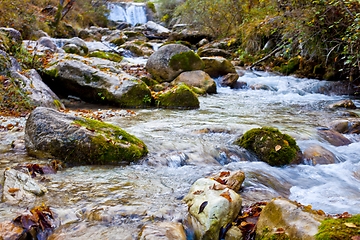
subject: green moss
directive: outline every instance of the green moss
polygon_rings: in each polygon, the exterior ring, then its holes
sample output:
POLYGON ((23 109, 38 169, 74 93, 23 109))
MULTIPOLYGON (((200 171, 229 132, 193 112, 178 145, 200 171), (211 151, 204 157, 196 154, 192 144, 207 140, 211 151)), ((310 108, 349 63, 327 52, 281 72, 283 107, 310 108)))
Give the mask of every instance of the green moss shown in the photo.
POLYGON ((61 108, 62 105, 60 101, 55 99, 54 100, 54 104, 57 108, 61 108))
POLYGON ((287 64, 283 64, 282 63, 280 72, 288 75, 295 72, 295 71, 299 69, 300 61, 301 60, 297 57, 290 59, 287 64))
POLYGON ((141 37, 145 37, 146 36, 142 33, 136 32, 124 32, 125 35, 130 38, 141 36, 141 37))
POLYGON ((65 160, 72 163, 79 163, 102 164, 109 164, 118 163, 123 161, 130 162, 136 161, 148 153, 146 145, 134 136, 129 134, 120 128, 113 125, 90 119, 79 120, 73 122, 87 128, 90 131, 94 132, 94 135, 91 139, 86 149, 81 149, 78 143, 78 149, 73 149, 65 160), (81 157, 79 154, 81 152, 81 157))
POLYGON ((188 52, 184 52, 177 54, 173 55, 170 59, 169 66, 175 70, 179 70, 181 69, 185 71, 190 71, 196 69, 200 69, 195 66, 194 67, 194 63, 196 66, 200 61, 202 64, 201 69, 203 69, 206 67, 205 66, 200 57, 192 51, 186 51, 188 52))
POLYGON ((64 51, 69 54, 75 54, 80 55, 80 50, 76 48, 65 48, 64 51))
POLYGON ((199 88, 200 87, 189 86, 193 92, 199 95, 206 95, 207 94, 205 89, 199 88))
POLYGON ((152 2, 147 2, 147 7, 152 10, 153 13, 156 13, 156 9, 154 3, 152 2))
POLYGON ((146 96, 151 96, 151 92, 147 85, 143 82, 139 80, 131 80, 140 83, 131 88, 132 89, 125 94, 124 93, 120 99, 115 99, 113 100, 119 104, 119 106, 126 107, 141 107, 139 106, 145 107, 150 105, 149 101, 148 103, 143 101, 146 96))
POLYGON ((119 46, 123 45, 125 42, 126 41, 122 38, 119 38, 115 39, 109 42, 118 46, 119 46))
POLYGON ((272 166, 282 166, 288 164, 296 158, 297 154, 300 150, 293 138, 286 134, 282 134, 279 130, 273 128, 267 127, 262 128, 258 128, 252 129, 246 132, 241 138, 233 143, 252 151, 263 161, 267 163, 272 166))
POLYGON ((353 236, 360 235, 359 228, 360 230, 360 215, 355 215, 350 218, 328 219, 324 220, 319 227, 319 232, 315 235, 315 239, 318 240, 326 240, 328 239, 335 240, 352 239, 353 236), (353 227, 345 225, 345 223, 350 223, 356 225, 356 227, 353 227))
POLYGON ((183 83, 180 83, 180 84, 169 90, 160 93, 155 96, 155 99, 159 107, 170 108, 192 109, 199 108, 199 101, 196 95, 188 86, 183 83))
POLYGON ((142 77, 141 80, 148 86, 153 86, 158 84, 160 83, 155 80, 149 77, 142 77))
POLYGON ((58 70, 55 68, 47 70, 46 69, 45 73, 50 76, 56 78, 58 74, 58 70))
POLYGON ((123 57, 118 55, 118 54, 111 53, 107 53, 100 51, 95 51, 97 52, 93 52, 88 55, 90 57, 95 57, 105 59, 116 62, 118 62, 122 61, 123 57))

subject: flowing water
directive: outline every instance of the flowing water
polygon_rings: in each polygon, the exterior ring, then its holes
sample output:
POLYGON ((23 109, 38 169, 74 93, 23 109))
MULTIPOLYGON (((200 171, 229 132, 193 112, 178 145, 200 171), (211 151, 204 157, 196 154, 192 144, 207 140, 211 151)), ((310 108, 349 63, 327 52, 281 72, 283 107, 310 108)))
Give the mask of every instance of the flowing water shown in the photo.
MULTIPOLYGON (((136 115, 109 117, 103 120, 120 127, 141 139, 147 144, 150 153, 144 161, 138 164, 119 166, 84 166, 65 169, 53 175, 47 175, 44 184, 50 191, 34 203, 12 206, 5 203, 0 204, 0 221, 11 219, 26 208, 44 203, 50 206, 60 217, 62 225, 56 232, 68 239, 135 239, 142 226, 146 223, 159 220, 180 221, 185 218, 187 209, 181 200, 187 193, 192 185, 197 179, 222 170, 242 170, 247 175, 241 193, 244 205, 258 201, 269 201, 273 198, 281 196, 332 214, 347 212, 354 214, 360 213, 360 154, 360 138, 355 135, 344 135, 353 141, 351 145, 335 147, 317 137, 317 128, 326 126, 330 121, 342 118, 337 111, 326 109, 326 105, 347 98, 346 96, 331 96, 315 93, 329 82, 280 76, 262 72, 247 72, 240 80, 252 84, 265 84, 274 90, 255 90, 249 89, 233 90, 226 87, 218 87, 218 94, 200 97, 200 109, 195 110, 135 109, 136 115), (338 163, 329 165, 303 165, 283 167, 273 167, 258 161, 252 154, 232 144, 242 133, 256 127, 274 127, 294 137, 303 152, 310 145, 318 144, 336 154, 338 163)), ((12 131, 0 133, 0 166, 1 170, 21 162, 40 162, 21 152, 16 152, 10 149, 11 141, 22 136, 23 132, 12 131)), ((10 122, 20 121, 20 126, 24 124, 25 119, 12 119, 2 123, 3 127, 10 122)), ((99 106, 86 106, 90 108, 102 108, 99 106)), ((359 100, 353 100, 358 107, 359 100)), ((355 113, 360 114, 358 109, 355 113)))
POLYGON ((128 3, 124 2, 126 3, 114 3, 108 4, 108 9, 110 10, 109 19, 115 21, 122 21, 130 23, 131 25, 135 25, 139 23, 146 23, 147 21, 145 6, 143 3, 128 3))

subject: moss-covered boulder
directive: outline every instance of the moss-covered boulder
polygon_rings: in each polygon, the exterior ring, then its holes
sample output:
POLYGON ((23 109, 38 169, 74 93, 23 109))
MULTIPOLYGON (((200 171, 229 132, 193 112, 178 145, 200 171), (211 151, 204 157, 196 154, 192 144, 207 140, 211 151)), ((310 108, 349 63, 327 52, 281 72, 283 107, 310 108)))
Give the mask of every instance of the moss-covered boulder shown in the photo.
POLYGON ((183 45, 179 44, 170 44, 162 47, 157 51, 151 55, 147 62, 146 67, 147 71, 152 75, 154 79, 160 82, 170 82, 174 79, 181 73, 185 71, 201 70, 204 68, 204 64, 198 55, 197 55, 187 47, 183 45))
POLYGON ((121 37, 114 39, 109 42, 116 45, 116 46, 120 46, 124 44, 125 42, 126 41, 122 38, 121 37))
POLYGON ((210 75, 211 77, 216 78, 220 76, 226 75, 229 73, 236 73, 235 67, 233 65, 230 61, 222 57, 203 57, 201 58, 205 65, 205 67, 204 71, 210 75))
POLYGON ((85 41, 80 38, 76 37, 75 37, 66 42, 66 43, 62 48, 68 53, 74 53, 83 56, 88 54, 89 50, 85 42, 85 41))
POLYGON ((142 141, 133 136, 116 126, 94 120, 73 116, 47 108, 37 107, 30 115, 27 121, 25 131, 25 140, 26 148, 30 155, 38 157, 54 157, 60 159, 70 165, 95 164, 117 164, 125 162, 133 162, 138 160, 143 156, 147 154, 147 147, 142 141))
POLYGON ((281 65, 280 70, 280 72, 284 74, 289 75, 293 73, 297 70, 299 69, 300 63, 300 58, 296 57, 291 59, 286 63, 281 65))
POLYGON ((194 109, 199 108, 199 101, 196 95, 188 86, 183 83, 180 83, 180 84, 170 89, 156 93, 153 97, 155 101, 156 106, 166 108, 173 108, 190 109, 194 109))
POLYGON ((141 41, 146 41, 148 40, 144 34, 139 32, 129 31, 125 31, 127 32, 123 32, 124 34, 128 39, 128 41, 136 40, 141 41))
POLYGON ((127 42, 120 47, 123 48, 131 52, 134 56, 138 57, 145 56, 149 56, 153 54, 154 52, 154 51, 151 45, 147 43, 140 41, 135 40, 133 41, 127 42))
POLYGON ((151 92, 147 85, 137 78, 126 73, 121 69, 122 64, 99 58, 85 58, 77 55, 69 54, 60 54, 53 57, 44 70, 44 79, 49 86, 60 95, 72 95, 80 97, 84 101, 103 104, 107 104, 122 107, 145 107, 150 104, 143 99, 147 96, 151 96, 151 92))
POLYGON ((176 85, 180 83, 184 83, 189 86, 197 87, 203 89, 208 93, 216 93, 217 89, 215 81, 205 72, 200 70, 195 70, 197 71, 190 71, 181 73, 177 78, 171 82, 171 85, 176 85))
POLYGON ((315 239, 318 240, 325 240, 329 239, 333 240, 354 239, 358 239, 360 234, 359 235, 360 221, 360 215, 354 215, 354 216, 346 218, 341 218, 333 219, 329 218, 321 222, 318 233, 315 235, 315 239))
POLYGON ((108 53, 100 51, 96 51, 91 53, 87 56, 90 57, 95 57, 105 59, 116 62, 121 62, 123 58, 123 57, 117 54, 113 53, 108 53))
POLYGON ((247 131, 241 138, 233 143, 254 152, 260 160, 265 162, 272 166, 281 166, 286 165, 292 163, 298 163, 301 158, 301 152, 294 139, 287 134, 283 134, 278 130, 273 128, 268 127, 256 128, 247 131))

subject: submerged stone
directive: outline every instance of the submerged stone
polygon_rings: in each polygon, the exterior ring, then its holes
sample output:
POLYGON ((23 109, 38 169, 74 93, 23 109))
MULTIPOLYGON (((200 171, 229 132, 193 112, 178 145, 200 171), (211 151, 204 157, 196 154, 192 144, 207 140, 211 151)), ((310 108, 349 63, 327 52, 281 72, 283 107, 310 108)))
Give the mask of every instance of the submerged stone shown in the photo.
POLYGON ((298 162, 299 158, 301 158, 301 153, 300 149, 297 145, 295 140, 287 134, 283 134, 278 130, 273 128, 267 127, 261 128, 255 128, 248 131, 244 134, 241 138, 234 142, 234 144, 238 145, 254 152, 258 156, 260 160, 265 162, 272 166, 281 166, 289 164, 293 162, 298 162))
POLYGON ((80 117, 71 116, 48 108, 38 107, 30 115, 26 123, 25 136, 26 148, 30 155, 41 157, 55 157, 70 165, 95 164, 118 164, 124 162, 133 162, 138 160, 149 152, 145 144, 134 136, 129 134, 120 128, 116 126, 98 121, 80 117))

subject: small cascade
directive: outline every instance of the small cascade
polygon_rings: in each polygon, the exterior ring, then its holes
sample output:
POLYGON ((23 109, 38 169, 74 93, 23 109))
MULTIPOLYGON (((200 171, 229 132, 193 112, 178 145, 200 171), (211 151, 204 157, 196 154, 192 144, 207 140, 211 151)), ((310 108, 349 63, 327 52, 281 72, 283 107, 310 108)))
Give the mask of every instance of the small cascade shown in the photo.
POLYGON ((146 6, 142 3, 112 3, 107 6, 110 10, 109 19, 115 21, 123 21, 129 23, 133 25, 140 23, 147 23, 146 6))

